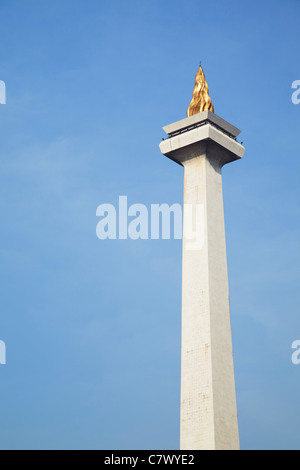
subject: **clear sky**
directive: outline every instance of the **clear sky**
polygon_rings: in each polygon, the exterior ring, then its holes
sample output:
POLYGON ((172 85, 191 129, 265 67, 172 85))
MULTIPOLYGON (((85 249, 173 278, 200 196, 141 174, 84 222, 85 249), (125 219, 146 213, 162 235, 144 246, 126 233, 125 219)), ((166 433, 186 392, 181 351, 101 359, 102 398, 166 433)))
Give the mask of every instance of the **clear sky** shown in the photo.
POLYGON ((0 77, 7 85, 7 105, 0 105, 0 170, 1 256, 0 337, 7 345, 7 366, 0 366, 0 449, 24 449, 177 449, 179 445, 181 274, 181 242, 177 240, 99 240, 96 236, 96 207, 103 203, 117 203, 119 195, 128 195, 128 203, 182 203, 183 169, 161 155, 158 146, 164 134, 161 127, 184 117, 191 98, 197 66, 202 61, 216 113, 244 131, 241 135, 246 151, 243 161, 226 166, 223 177, 234 353, 241 445, 243 449, 300 449, 300 366, 291 364, 292 342, 300 338, 299 235, 300 105, 291 104, 292 82, 299 79, 300 4, 298 0, 215 0, 210 2, 199 0, 0 0, 0 77))

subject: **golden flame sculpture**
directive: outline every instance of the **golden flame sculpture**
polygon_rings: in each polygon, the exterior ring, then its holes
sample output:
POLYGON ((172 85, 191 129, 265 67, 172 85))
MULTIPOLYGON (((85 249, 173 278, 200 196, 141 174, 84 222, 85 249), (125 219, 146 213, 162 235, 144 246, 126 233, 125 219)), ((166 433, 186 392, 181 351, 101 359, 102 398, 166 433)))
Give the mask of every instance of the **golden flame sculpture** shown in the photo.
POLYGON ((196 75, 194 91, 193 92, 193 97, 187 111, 187 116, 189 117, 196 114, 200 113, 206 110, 211 110, 209 111, 214 112, 214 107, 210 98, 209 93, 208 85, 206 81, 204 72, 202 66, 200 65, 199 69, 196 75))

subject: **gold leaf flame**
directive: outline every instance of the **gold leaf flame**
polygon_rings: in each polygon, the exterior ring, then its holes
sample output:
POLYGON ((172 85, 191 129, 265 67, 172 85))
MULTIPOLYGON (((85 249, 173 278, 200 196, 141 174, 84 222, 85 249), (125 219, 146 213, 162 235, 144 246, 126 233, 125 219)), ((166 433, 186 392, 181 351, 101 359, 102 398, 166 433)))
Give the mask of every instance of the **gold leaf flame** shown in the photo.
POLYGON ((214 107, 210 98, 208 85, 206 81, 204 72, 202 66, 200 66, 196 75, 194 91, 193 92, 193 97, 191 102, 187 111, 187 116, 189 117, 196 114, 200 113, 206 110, 211 110, 209 111, 214 112, 214 107))

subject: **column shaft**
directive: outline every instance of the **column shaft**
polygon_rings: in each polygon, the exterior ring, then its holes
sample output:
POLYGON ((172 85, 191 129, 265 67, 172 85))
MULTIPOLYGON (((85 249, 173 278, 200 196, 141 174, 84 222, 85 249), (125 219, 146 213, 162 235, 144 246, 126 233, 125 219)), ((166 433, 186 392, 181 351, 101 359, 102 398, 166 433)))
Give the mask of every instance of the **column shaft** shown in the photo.
POLYGON ((197 155, 184 161, 184 204, 203 205, 203 217, 204 243, 200 249, 192 250, 190 241, 186 239, 186 227, 184 227, 183 254, 182 317, 182 372, 181 395, 181 450, 230 450, 239 449, 239 441, 233 363, 227 267, 223 204, 221 167, 222 155, 218 155, 218 148, 204 142, 197 155))

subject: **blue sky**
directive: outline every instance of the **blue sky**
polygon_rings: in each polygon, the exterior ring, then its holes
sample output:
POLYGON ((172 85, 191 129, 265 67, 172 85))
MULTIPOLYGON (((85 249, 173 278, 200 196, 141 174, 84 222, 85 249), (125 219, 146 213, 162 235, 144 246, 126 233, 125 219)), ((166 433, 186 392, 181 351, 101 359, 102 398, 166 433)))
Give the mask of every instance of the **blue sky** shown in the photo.
POLYGON ((7 366, 0 366, 0 449, 175 449, 179 447, 181 267, 181 242, 176 240, 100 241, 96 236, 96 207, 103 203, 117 203, 119 195, 128 195, 128 203, 182 203, 183 169, 161 155, 158 146, 164 134, 161 127, 184 117, 192 95, 195 72, 202 61, 216 113, 243 130, 241 137, 246 150, 243 161, 225 167, 223 177, 234 353, 241 445, 243 449, 300 449, 299 408, 300 367, 291 363, 291 343, 300 338, 299 239, 299 188, 300 106, 292 105, 292 81, 299 79, 299 1, 175 0, 104 1, 94 0, 0 0, 0 77, 7 85, 7 105, 0 105, 0 170, 1 256, 0 337, 7 345, 7 366))

